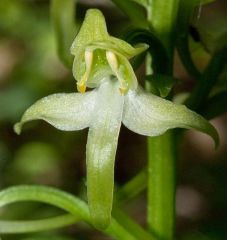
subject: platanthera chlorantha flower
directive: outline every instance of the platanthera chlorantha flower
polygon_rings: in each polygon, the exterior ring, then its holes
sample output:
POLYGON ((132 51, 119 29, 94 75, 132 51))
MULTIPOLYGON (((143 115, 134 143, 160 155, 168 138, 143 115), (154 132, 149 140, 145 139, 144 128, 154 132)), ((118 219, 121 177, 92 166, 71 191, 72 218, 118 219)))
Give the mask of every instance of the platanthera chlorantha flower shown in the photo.
POLYGON ((15 131, 19 134, 24 123, 32 120, 41 119, 49 123, 58 129, 66 131, 71 131, 80 130, 89 127, 88 139, 86 149, 87 179, 87 191, 89 208, 94 225, 99 228, 105 228, 110 224, 113 195, 114 181, 114 163, 120 128, 122 123, 129 129, 136 133, 148 136, 157 136, 170 129, 179 127, 184 128, 195 129, 210 135, 217 143, 218 137, 216 130, 209 122, 199 115, 182 105, 178 105, 154 95, 145 92, 141 87, 137 86, 137 80, 128 59, 138 54, 146 49, 147 45, 142 45, 134 47, 123 41, 110 36, 107 31, 104 17, 99 10, 93 9, 88 11, 80 31, 72 45, 72 53, 75 57, 73 68, 73 73, 77 81, 78 90, 82 93, 62 93, 50 95, 38 101, 27 110, 22 117, 21 121, 15 125, 15 131), (91 91, 85 92, 87 86, 93 88, 91 91))

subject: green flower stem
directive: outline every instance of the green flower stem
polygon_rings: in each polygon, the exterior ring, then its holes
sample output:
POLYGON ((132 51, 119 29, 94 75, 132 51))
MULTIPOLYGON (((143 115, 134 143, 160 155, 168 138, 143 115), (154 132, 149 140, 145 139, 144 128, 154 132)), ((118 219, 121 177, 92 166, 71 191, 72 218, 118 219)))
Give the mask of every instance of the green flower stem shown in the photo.
MULTIPOLYGON (((80 200, 72 195, 56 189, 50 187, 34 186, 19 186, 17 187, 12 187, 7 189, 0 192, 0 207, 13 203, 23 201, 37 201, 50 204, 65 210, 91 224, 90 216, 87 204, 81 200, 80 200)), ((103 230, 103 232, 114 237, 115 239, 119 239, 136 240, 136 238, 122 226, 113 218, 110 225, 107 229, 103 230)))
POLYGON ((16 221, 4 220, 0 220, 0 233, 3 234, 27 233, 32 232, 36 232, 54 229, 67 226, 76 223, 82 220, 77 216, 69 214, 63 214, 65 215, 54 217, 48 218, 48 219, 24 221, 16 221))
POLYGON ((174 239, 175 223, 175 165, 176 167, 175 158, 175 143, 174 139, 173 130, 171 130, 160 136, 151 138, 148 139, 148 159, 149 163, 148 170, 149 174, 148 175, 148 222, 149 230, 156 235, 157 239, 164 240, 169 240, 174 239))
POLYGON ((66 67, 70 68, 72 67, 73 57, 70 53, 70 48, 76 33, 75 18, 75 16, 76 0, 52 0, 51 3, 51 16, 54 30, 56 37, 57 45, 57 49, 59 57, 66 67))
MULTIPOLYGON (((175 148, 173 131, 171 130, 160 136, 152 138, 148 138, 148 211, 147 218, 149 230, 156 235, 157 239, 166 240, 174 239, 175 231, 175 177, 176 167, 174 149, 175 148)), ((150 26, 155 29, 160 39, 164 45, 169 56, 169 68, 172 69, 173 65, 173 56, 176 37, 176 23, 179 5, 179 0, 168 0, 164 1, 156 0, 149 0, 149 4, 147 9, 148 15, 148 21, 150 22, 150 26)), ((148 62, 146 72, 149 73, 151 67, 148 62)))
POLYGON ((176 24, 176 20, 178 12, 178 10, 179 0, 168 0, 164 1, 156 0, 148 0, 149 4, 147 8, 148 18, 148 20, 150 24, 150 26, 154 28, 169 54, 169 57, 172 58, 173 53, 173 49, 175 38, 176 24))
POLYGON ((134 177, 123 186, 117 191, 117 203, 120 204, 124 203, 138 195, 141 192, 146 189, 147 183, 147 168, 145 168, 142 170, 134 177))

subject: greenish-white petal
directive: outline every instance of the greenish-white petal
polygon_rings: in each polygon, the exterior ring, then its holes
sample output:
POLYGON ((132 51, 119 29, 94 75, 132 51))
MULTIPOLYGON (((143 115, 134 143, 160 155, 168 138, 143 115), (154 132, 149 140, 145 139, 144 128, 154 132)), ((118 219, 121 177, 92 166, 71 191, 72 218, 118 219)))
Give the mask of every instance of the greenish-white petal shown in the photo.
POLYGON ((92 119, 92 115, 95 103, 97 92, 95 89, 94 91, 85 93, 86 94, 72 93, 66 94, 66 93, 50 95, 39 100, 25 111, 19 123, 15 124, 14 129, 16 133, 20 134, 23 124, 29 121, 36 120, 43 120, 49 123, 58 129, 68 131, 79 130, 88 127, 92 119))
POLYGON ((117 81, 114 82, 109 79, 101 84, 98 90, 98 94, 94 112, 92 124, 89 129, 87 148, 86 155, 87 153, 87 186, 88 202, 91 215, 94 225, 98 228, 106 228, 110 222, 113 197, 114 177, 114 163, 119 133, 122 117, 124 96, 119 91, 119 86, 117 81))
POLYGON ((207 134, 211 136, 217 145, 219 138, 216 129, 205 119, 201 116, 187 108, 187 107, 183 105, 175 104, 172 102, 161 98, 152 94, 146 93, 139 87, 138 91, 130 91, 125 98, 125 103, 123 117, 123 122, 126 127, 135 132, 143 135, 152 136, 156 136, 160 135, 169 129, 176 128, 182 128, 195 129, 207 134))

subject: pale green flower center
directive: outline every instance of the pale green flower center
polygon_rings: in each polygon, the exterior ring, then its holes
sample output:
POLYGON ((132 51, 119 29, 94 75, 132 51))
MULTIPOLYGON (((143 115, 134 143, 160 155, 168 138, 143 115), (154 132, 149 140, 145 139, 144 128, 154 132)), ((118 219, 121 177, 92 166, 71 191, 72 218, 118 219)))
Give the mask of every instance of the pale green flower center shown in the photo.
MULTIPOLYGON (((121 70, 122 68, 117 58, 116 54, 111 51, 106 50, 108 51, 105 52, 105 56, 108 63, 113 73, 116 77, 120 83, 120 85, 119 89, 122 94, 126 94, 129 89, 129 85, 127 81, 121 76, 121 70)), ((84 54, 85 64, 85 72, 81 78, 77 83, 77 88, 80 93, 84 93, 86 90, 87 85, 86 84, 89 78, 94 62, 94 51, 90 49, 86 49, 84 54)))

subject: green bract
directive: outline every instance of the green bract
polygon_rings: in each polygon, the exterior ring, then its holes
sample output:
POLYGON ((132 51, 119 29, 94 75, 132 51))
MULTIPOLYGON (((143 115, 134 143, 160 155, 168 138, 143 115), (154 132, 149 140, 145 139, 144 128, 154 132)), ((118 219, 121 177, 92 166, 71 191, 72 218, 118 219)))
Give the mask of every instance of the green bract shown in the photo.
POLYGON ((72 93, 68 94, 64 93, 50 95, 38 101, 27 110, 22 117, 21 121, 15 125, 15 131, 19 134, 24 123, 32 120, 41 119, 46 121, 60 130, 70 131, 83 129, 89 127, 88 139, 86 149, 87 177, 87 191, 89 208, 94 225, 99 228, 106 228, 110 222, 113 197, 114 179, 114 163, 120 128, 122 123, 128 128, 136 133, 148 136, 157 136, 170 129, 179 127, 198 130, 211 136, 217 144, 218 142, 218 136, 216 130, 209 122, 199 115, 182 105, 178 105, 154 95, 147 93, 140 87, 136 87, 137 83, 134 73, 127 59, 140 51, 134 48, 122 41, 109 36, 106 30, 105 22, 102 14, 97 10, 89 10, 81 29, 73 44, 72 51, 75 55, 74 68, 74 75, 80 79, 89 70, 90 74, 86 83, 93 83, 96 88, 91 91, 84 93, 72 93), (122 82, 117 75, 121 68, 125 70, 121 75, 126 83, 130 83, 127 90, 124 95, 118 90, 122 88, 122 82), (90 50, 95 52, 92 57, 94 60, 90 67, 85 58, 90 58, 90 50), (117 69, 115 77, 111 77, 110 73, 117 69), (83 72, 78 68, 83 67, 83 72), (133 80, 136 84, 131 84, 133 80))
POLYGON ((73 73, 75 78, 78 82, 78 90, 83 93, 86 89, 86 86, 93 88, 99 86, 103 78, 109 75, 115 75, 118 79, 120 83, 120 90, 124 93, 128 91, 128 89, 137 89, 137 80, 133 70, 128 60, 129 59, 139 54, 149 47, 145 44, 140 44, 134 47, 122 40, 113 37, 108 34, 104 16, 98 9, 92 9, 87 11, 84 21, 80 30, 71 47, 71 52, 75 57, 73 67, 73 73))

